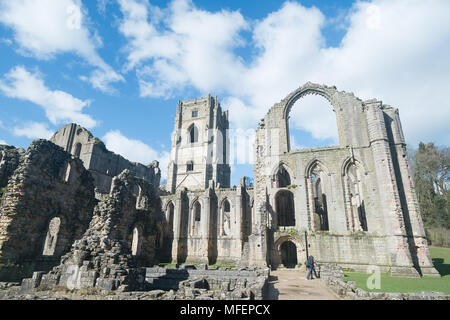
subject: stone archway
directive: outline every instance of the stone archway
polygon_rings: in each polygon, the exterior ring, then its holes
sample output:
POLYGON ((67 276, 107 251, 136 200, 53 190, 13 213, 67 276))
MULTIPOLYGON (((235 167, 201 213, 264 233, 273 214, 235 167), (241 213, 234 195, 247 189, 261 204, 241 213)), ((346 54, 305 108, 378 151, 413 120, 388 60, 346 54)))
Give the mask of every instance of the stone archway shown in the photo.
POLYGON ((281 260, 283 266, 287 268, 294 268, 298 265, 297 250, 296 246, 295 245, 292 241, 286 241, 281 244, 280 248, 281 260))
POLYGON ((296 268, 300 262, 303 265, 306 258, 306 253, 304 249, 304 245, 295 238, 289 235, 284 235, 277 239, 274 244, 274 255, 271 259, 271 267, 275 269, 279 267, 292 268, 296 268))

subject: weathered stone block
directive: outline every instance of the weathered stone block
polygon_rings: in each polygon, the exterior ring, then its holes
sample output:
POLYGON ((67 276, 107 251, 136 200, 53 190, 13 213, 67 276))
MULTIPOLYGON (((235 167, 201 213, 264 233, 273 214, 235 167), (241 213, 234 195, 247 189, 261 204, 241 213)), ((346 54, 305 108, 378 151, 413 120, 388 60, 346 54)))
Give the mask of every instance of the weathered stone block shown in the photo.
POLYGON ((36 288, 41 284, 41 282, 42 276, 46 273, 44 272, 34 272, 32 278, 23 279, 20 290, 21 293, 24 293, 36 288))
POLYGON ((117 280, 113 279, 101 278, 97 278, 95 286, 97 289, 109 291, 116 290, 119 286, 120 282, 117 280))

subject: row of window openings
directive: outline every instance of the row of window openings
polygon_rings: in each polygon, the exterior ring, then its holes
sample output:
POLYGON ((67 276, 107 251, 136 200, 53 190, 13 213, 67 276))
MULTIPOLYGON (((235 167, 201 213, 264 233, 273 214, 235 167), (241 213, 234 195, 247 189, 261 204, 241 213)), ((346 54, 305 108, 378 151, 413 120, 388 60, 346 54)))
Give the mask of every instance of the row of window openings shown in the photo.
MULTIPOLYGON (((199 135, 197 127, 194 125, 192 125, 189 130, 189 143, 197 143, 199 140, 199 135)), ((177 144, 180 144, 182 140, 182 138, 183 137, 179 136, 177 142, 177 144)), ((211 140, 207 143, 212 143, 214 140, 214 136, 211 136, 211 140)))
MULTIPOLYGON (((54 217, 50 222, 48 227, 48 231, 46 237, 44 247, 42 254, 44 256, 52 256, 55 254, 58 237, 59 234, 61 221, 59 217, 54 217)), ((132 245, 131 247, 132 251, 132 255, 135 256, 139 254, 141 241, 140 240, 140 232, 138 228, 134 228, 133 232, 132 245)), ((160 240, 158 236, 155 243, 158 248, 160 245, 160 240)))
MULTIPOLYGON (((348 189, 346 193, 347 202, 350 203, 352 213, 351 220, 356 220, 350 222, 352 228, 356 228, 362 231, 368 231, 364 200, 360 198, 360 190, 350 190, 352 185, 356 185, 358 180, 355 166, 351 166, 348 171, 347 175, 348 179, 348 189)), ((322 192, 322 184, 318 173, 314 169, 311 175, 311 181, 313 185, 313 208, 315 229, 322 230, 329 230, 327 207, 327 201, 326 194, 322 192)), ((287 191, 279 193, 276 199, 276 204, 278 221, 277 226, 295 226, 294 201, 292 193, 287 191)), ((276 178, 277 187, 281 188, 291 186, 291 181, 290 176, 286 169, 281 167, 278 172, 276 178)))
MULTIPOLYGON (((230 223, 230 216, 231 206, 229 202, 228 201, 224 201, 222 208, 223 208, 222 221, 223 231, 221 233, 225 235, 228 234, 231 226, 230 223)), ((195 223, 199 223, 201 220, 201 204, 197 201, 196 201, 193 207, 193 212, 194 224, 193 226, 195 230, 195 223)), ((173 227, 174 207, 173 204, 169 204, 168 209, 168 214, 167 218, 169 223, 170 228, 174 228, 173 227)))

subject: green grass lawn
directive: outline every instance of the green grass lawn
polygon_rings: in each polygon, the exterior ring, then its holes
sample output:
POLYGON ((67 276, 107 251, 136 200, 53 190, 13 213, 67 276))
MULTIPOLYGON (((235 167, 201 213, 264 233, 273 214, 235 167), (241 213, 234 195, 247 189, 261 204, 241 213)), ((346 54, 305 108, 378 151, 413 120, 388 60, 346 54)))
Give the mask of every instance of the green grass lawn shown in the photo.
POLYGON ((430 248, 430 251, 435 268, 438 270, 442 277, 440 278, 429 277, 415 278, 411 278, 393 277, 387 274, 381 274, 381 289, 368 289, 366 285, 367 278, 371 275, 356 273, 345 273, 344 281, 356 281, 357 287, 367 291, 376 292, 410 292, 433 291, 443 292, 450 295, 450 248, 430 248))

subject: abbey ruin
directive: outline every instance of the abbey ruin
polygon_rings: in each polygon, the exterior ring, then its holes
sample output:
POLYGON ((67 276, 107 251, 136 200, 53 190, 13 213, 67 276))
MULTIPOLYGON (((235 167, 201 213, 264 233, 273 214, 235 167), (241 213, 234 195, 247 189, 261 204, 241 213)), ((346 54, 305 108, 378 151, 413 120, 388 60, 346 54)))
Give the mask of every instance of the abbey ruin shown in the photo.
POLYGON ((257 278, 268 274, 267 268, 294 267, 306 260, 306 251, 323 264, 333 264, 359 272, 366 272, 371 265, 393 275, 413 277, 439 275, 432 264, 414 187, 398 110, 374 99, 365 101, 335 88, 308 82, 271 107, 257 126, 254 148, 254 186, 250 186, 244 177, 237 187, 230 187, 229 111, 223 111, 217 99, 210 96, 177 104, 166 190, 160 188, 161 172, 157 161, 147 165, 132 162, 107 150, 103 142, 78 125, 70 124, 59 129, 50 140, 35 140, 27 150, 0 145, 0 187, 3 191, 0 206, 0 281, 22 281, 22 287, 63 286, 72 289, 89 287, 107 290, 144 290, 149 287, 158 288, 158 277, 170 273, 160 264, 201 265, 211 287, 224 289, 221 282, 226 281, 226 291, 237 286, 248 294, 261 298, 264 282, 257 278), (320 95, 329 101, 336 115, 338 127, 339 146, 291 150, 288 119, 292 107, 297 100, 309 94, 320 95), (231 273, 223 277, 206 266, 228 265, 231 273))

